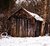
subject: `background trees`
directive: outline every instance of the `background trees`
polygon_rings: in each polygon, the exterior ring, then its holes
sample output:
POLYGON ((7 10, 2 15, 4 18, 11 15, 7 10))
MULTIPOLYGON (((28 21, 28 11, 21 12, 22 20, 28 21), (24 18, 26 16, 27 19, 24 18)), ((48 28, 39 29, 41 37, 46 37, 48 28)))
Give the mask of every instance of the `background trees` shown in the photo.
POLYGON ((11 6, 12 7, 14 5, 15 1, 13 0, 0 0, 0 12, 4 10, 9 8, 11 6))

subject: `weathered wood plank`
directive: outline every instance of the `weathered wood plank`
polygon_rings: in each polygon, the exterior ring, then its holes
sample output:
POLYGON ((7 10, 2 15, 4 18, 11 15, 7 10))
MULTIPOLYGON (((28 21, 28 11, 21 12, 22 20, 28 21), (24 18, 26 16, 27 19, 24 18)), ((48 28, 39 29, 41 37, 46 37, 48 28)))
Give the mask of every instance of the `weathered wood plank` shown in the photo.
POLYGON ((12 22, 11 29, 11 34, 12 36, 16 36, 16 19, 14 18, 12 18, 12 22))
POLYGON ((28 34, 28 23, 27 19, 24 19, 24 27, 25 35, 27 38, 28 34))
POLYGON ((20 28, 20 19, 17 19, 17 25, 15 26, 17 26, 16 30, 17 28, 16 32, 17 30, 17 35, 19 38, 20 32, 19 34, 20 28))

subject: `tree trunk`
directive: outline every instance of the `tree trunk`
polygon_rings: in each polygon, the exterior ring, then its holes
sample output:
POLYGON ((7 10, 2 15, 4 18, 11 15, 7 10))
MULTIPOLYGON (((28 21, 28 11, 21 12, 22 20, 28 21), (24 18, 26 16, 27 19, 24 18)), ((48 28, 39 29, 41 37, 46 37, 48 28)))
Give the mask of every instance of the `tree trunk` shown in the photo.
POLYGON ((47 10, 48 6, 47 8, 48 4, 48 0, 45 0, 44 3, 44 12, 43 17, 44 19, 42 23, 41 34, 42 37, 44 34, 44 29, 46 21, 47 15, 47 10))

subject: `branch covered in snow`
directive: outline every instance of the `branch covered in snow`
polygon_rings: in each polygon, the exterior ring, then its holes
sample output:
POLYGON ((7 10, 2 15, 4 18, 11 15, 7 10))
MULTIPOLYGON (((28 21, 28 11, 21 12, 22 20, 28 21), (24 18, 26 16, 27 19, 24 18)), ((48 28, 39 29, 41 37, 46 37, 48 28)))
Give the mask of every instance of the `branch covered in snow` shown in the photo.
POLYGON ((3 32, 2 34, 1 32, 1 38, 8 38, 8 33, 7 32, 3 32))
POLYGON ((38 5, 36 4, 42 1, 40 0, 17 0, 16 3, 17 4, 21 4, 23 2, 27 4, 33 3, 31 4, 36 5, 38 5))

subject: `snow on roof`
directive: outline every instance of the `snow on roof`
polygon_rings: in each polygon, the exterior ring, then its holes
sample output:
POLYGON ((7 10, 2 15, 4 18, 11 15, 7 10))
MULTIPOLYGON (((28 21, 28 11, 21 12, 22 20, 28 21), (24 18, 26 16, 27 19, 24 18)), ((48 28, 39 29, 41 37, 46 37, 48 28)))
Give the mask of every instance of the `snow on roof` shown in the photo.
POLYGON ((41 17, 37 14, 30 12, 24 8, 23 8, 26 12, 33 16, 35 19, 39 21, 43 21, 43 18, 41 17))

